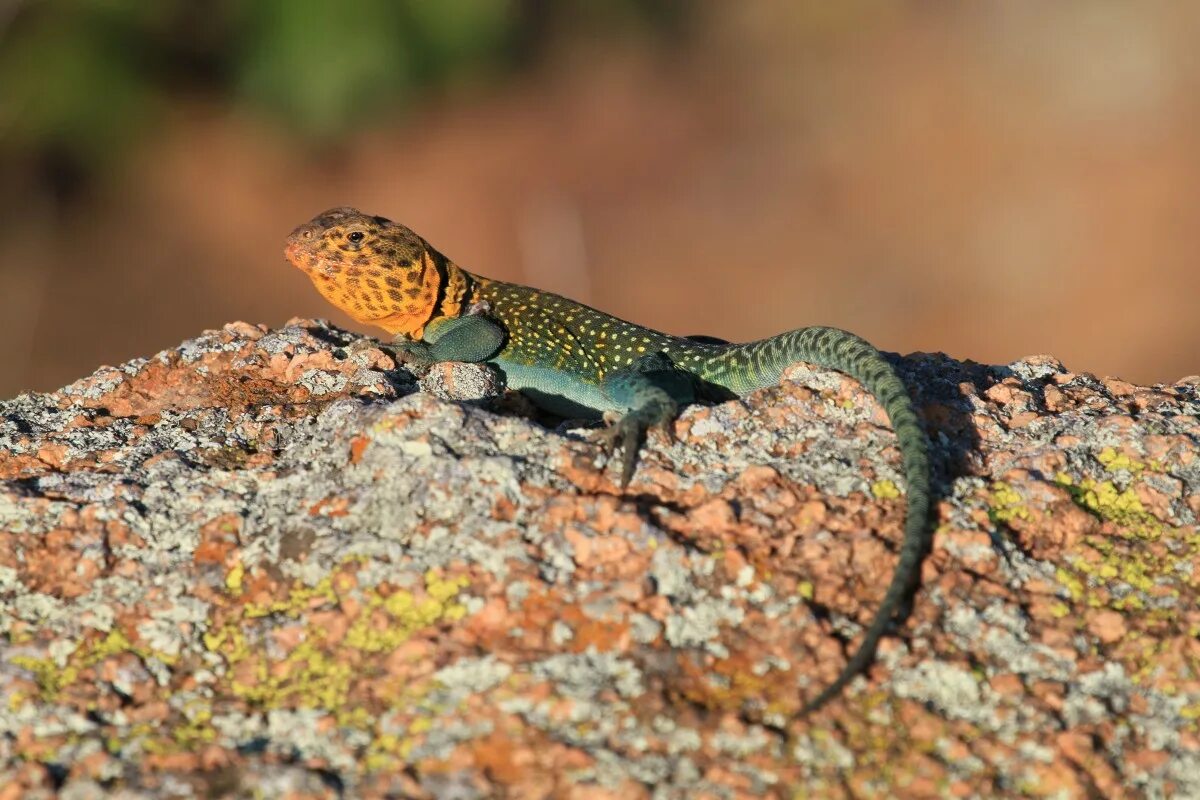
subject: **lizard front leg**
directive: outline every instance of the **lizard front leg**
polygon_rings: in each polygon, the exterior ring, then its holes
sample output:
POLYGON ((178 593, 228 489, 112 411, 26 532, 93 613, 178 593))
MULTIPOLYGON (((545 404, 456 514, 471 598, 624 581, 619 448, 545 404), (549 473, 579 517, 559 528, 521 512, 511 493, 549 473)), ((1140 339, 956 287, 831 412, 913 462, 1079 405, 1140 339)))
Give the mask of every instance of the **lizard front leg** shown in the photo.
POLYGON ((673 438, 671 427, 680 407, 697 400, 696 376, 677 367, 664 352, 641 357, 628 366, 608 374, 602 382, 602 388, 607 397, 617 406, 626 409, 622 415, 598 436, 610 454, 620 445, 622 452, 621 488, 626 488, 636 469, 639 452, 648 430, 656 426, 661 427, 669 438, 673 438))
POLYGON ((399 335, 386 347, 406 364, 419 367, 427 367, 437 363, 449 361, 472 363, 477 363, 489 360, 502 348, 506 338, 506 332, 500 324, 480 314, 459 317, 438 319, 428 325, 423 339, 416 340, 399 335))

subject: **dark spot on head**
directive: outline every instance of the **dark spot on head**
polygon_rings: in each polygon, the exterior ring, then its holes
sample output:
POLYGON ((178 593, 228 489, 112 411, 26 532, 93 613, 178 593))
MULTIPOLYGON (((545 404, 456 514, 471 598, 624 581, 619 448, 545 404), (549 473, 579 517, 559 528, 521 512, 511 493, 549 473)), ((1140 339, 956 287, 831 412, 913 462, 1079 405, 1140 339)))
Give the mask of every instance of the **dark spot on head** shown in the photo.
POLYGON ((412 298, 417 298, 421 296, 422 292, 421 288, 416 287, 405 290, 405 294, 412 298))
POLYGON ((394 288, 398 288, 402 286, 402 282, 397 278, 393 276, 388 276, 385 281, 387 285, 394 288))
POLYGON ((376 290, 380 289, 379 283, 373 278, 367 278, 365 282, 372 289, 376 290))
POLYGON ((391 299, 398 302, 402 301, 403 297, 402 293, 396 289, 389 289, 388 294, 391 299))
POLYGON ((369 264, 370 260, 367 255, 358 255, 353 259, 353 263, 359 266, 365 266, 369 264))

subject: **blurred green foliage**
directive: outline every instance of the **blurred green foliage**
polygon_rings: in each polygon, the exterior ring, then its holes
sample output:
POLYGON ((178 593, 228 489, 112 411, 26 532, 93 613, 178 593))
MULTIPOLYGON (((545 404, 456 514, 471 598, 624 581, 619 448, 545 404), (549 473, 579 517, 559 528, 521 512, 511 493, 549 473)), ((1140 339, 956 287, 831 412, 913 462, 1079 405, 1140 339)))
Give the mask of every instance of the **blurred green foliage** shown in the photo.
POLYGON ((327 143, 348 131, 403 107, 425 89, 463 80, 487 80, 526 61, 547 38, 573 26, 589 33, 632 23, 662 30, 683 14, 683 0, 244 0, 6 0, 0 0, 0 152, 63 156, 84 169, 100 164, 129 145, 176 93, 211 93, 271 115, 299 137, 327 143))
POLYGON ((309 136, 331 137, 408 98, 418 86, 440 82, 455 72, 476 70, 496 64, 503 58, 514 21, 514 4, 508 0, 451 0, 400 2, 393 0, 263 0, 238 6, 236 29, 236 86, 242 95, 281 115, 309 136))

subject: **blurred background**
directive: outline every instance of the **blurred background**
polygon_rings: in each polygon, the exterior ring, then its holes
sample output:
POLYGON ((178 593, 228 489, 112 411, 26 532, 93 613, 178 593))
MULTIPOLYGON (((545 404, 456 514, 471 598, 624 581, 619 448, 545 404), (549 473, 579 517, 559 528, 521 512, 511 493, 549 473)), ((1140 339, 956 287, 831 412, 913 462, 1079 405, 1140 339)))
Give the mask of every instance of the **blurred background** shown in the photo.
POLYGON ((322 316, 349 325, 280 254, 289 229, 328 207, 348 204, 404 222, 467 269, 564 293, 628 319, 678 333, 748 339, 815 322, 846 327, 893 351, 926 350, 992 363, 1049 352, 1077 370, 1161 383, 1200 372, 1200 3, 1032 2, 954 4, 889 0, 723 2, 715 0, 0 0, 0 396, 58 387, 105 364, 147 355, 235 319, 278 326, 293 316, 322 316))

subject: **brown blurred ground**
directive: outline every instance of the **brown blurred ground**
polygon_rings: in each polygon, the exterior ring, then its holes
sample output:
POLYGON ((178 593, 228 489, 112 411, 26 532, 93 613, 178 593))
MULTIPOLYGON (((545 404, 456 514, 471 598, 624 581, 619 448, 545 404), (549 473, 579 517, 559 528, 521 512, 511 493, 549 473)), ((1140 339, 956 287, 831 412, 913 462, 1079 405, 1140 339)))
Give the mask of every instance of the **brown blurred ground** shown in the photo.
POLYGON ((277 325, 293 315, 322 315, 345 323, 281 257, 281 240, 293 226, 329 206, 351 204, 405 222, 470 270, 563 292, 624 317, 671 331, 748 339, 811 323, 838 324, 895 351, 928 350, 994 363, 1048 351, 1076 369, 1152 383, 1200 372, 1200 319, 1197 315, 1200 200, 1200 5, 1096 3, 981 5, 955 10, 929 4, 856 3, 832 7, 780 4, 711 4, 682 50, 651 52, 644 43, 570 43, 534 73, 491 88, 465 89, 319 156, 299 149, 282 133, 199 98, 180 98, 167 126, 91 192, 65 221, 49 215, 38 197, 18 198, 22 222, 0 226, 0 396, 58 386, 99 366, 151 353, 235 318, 277 325))

